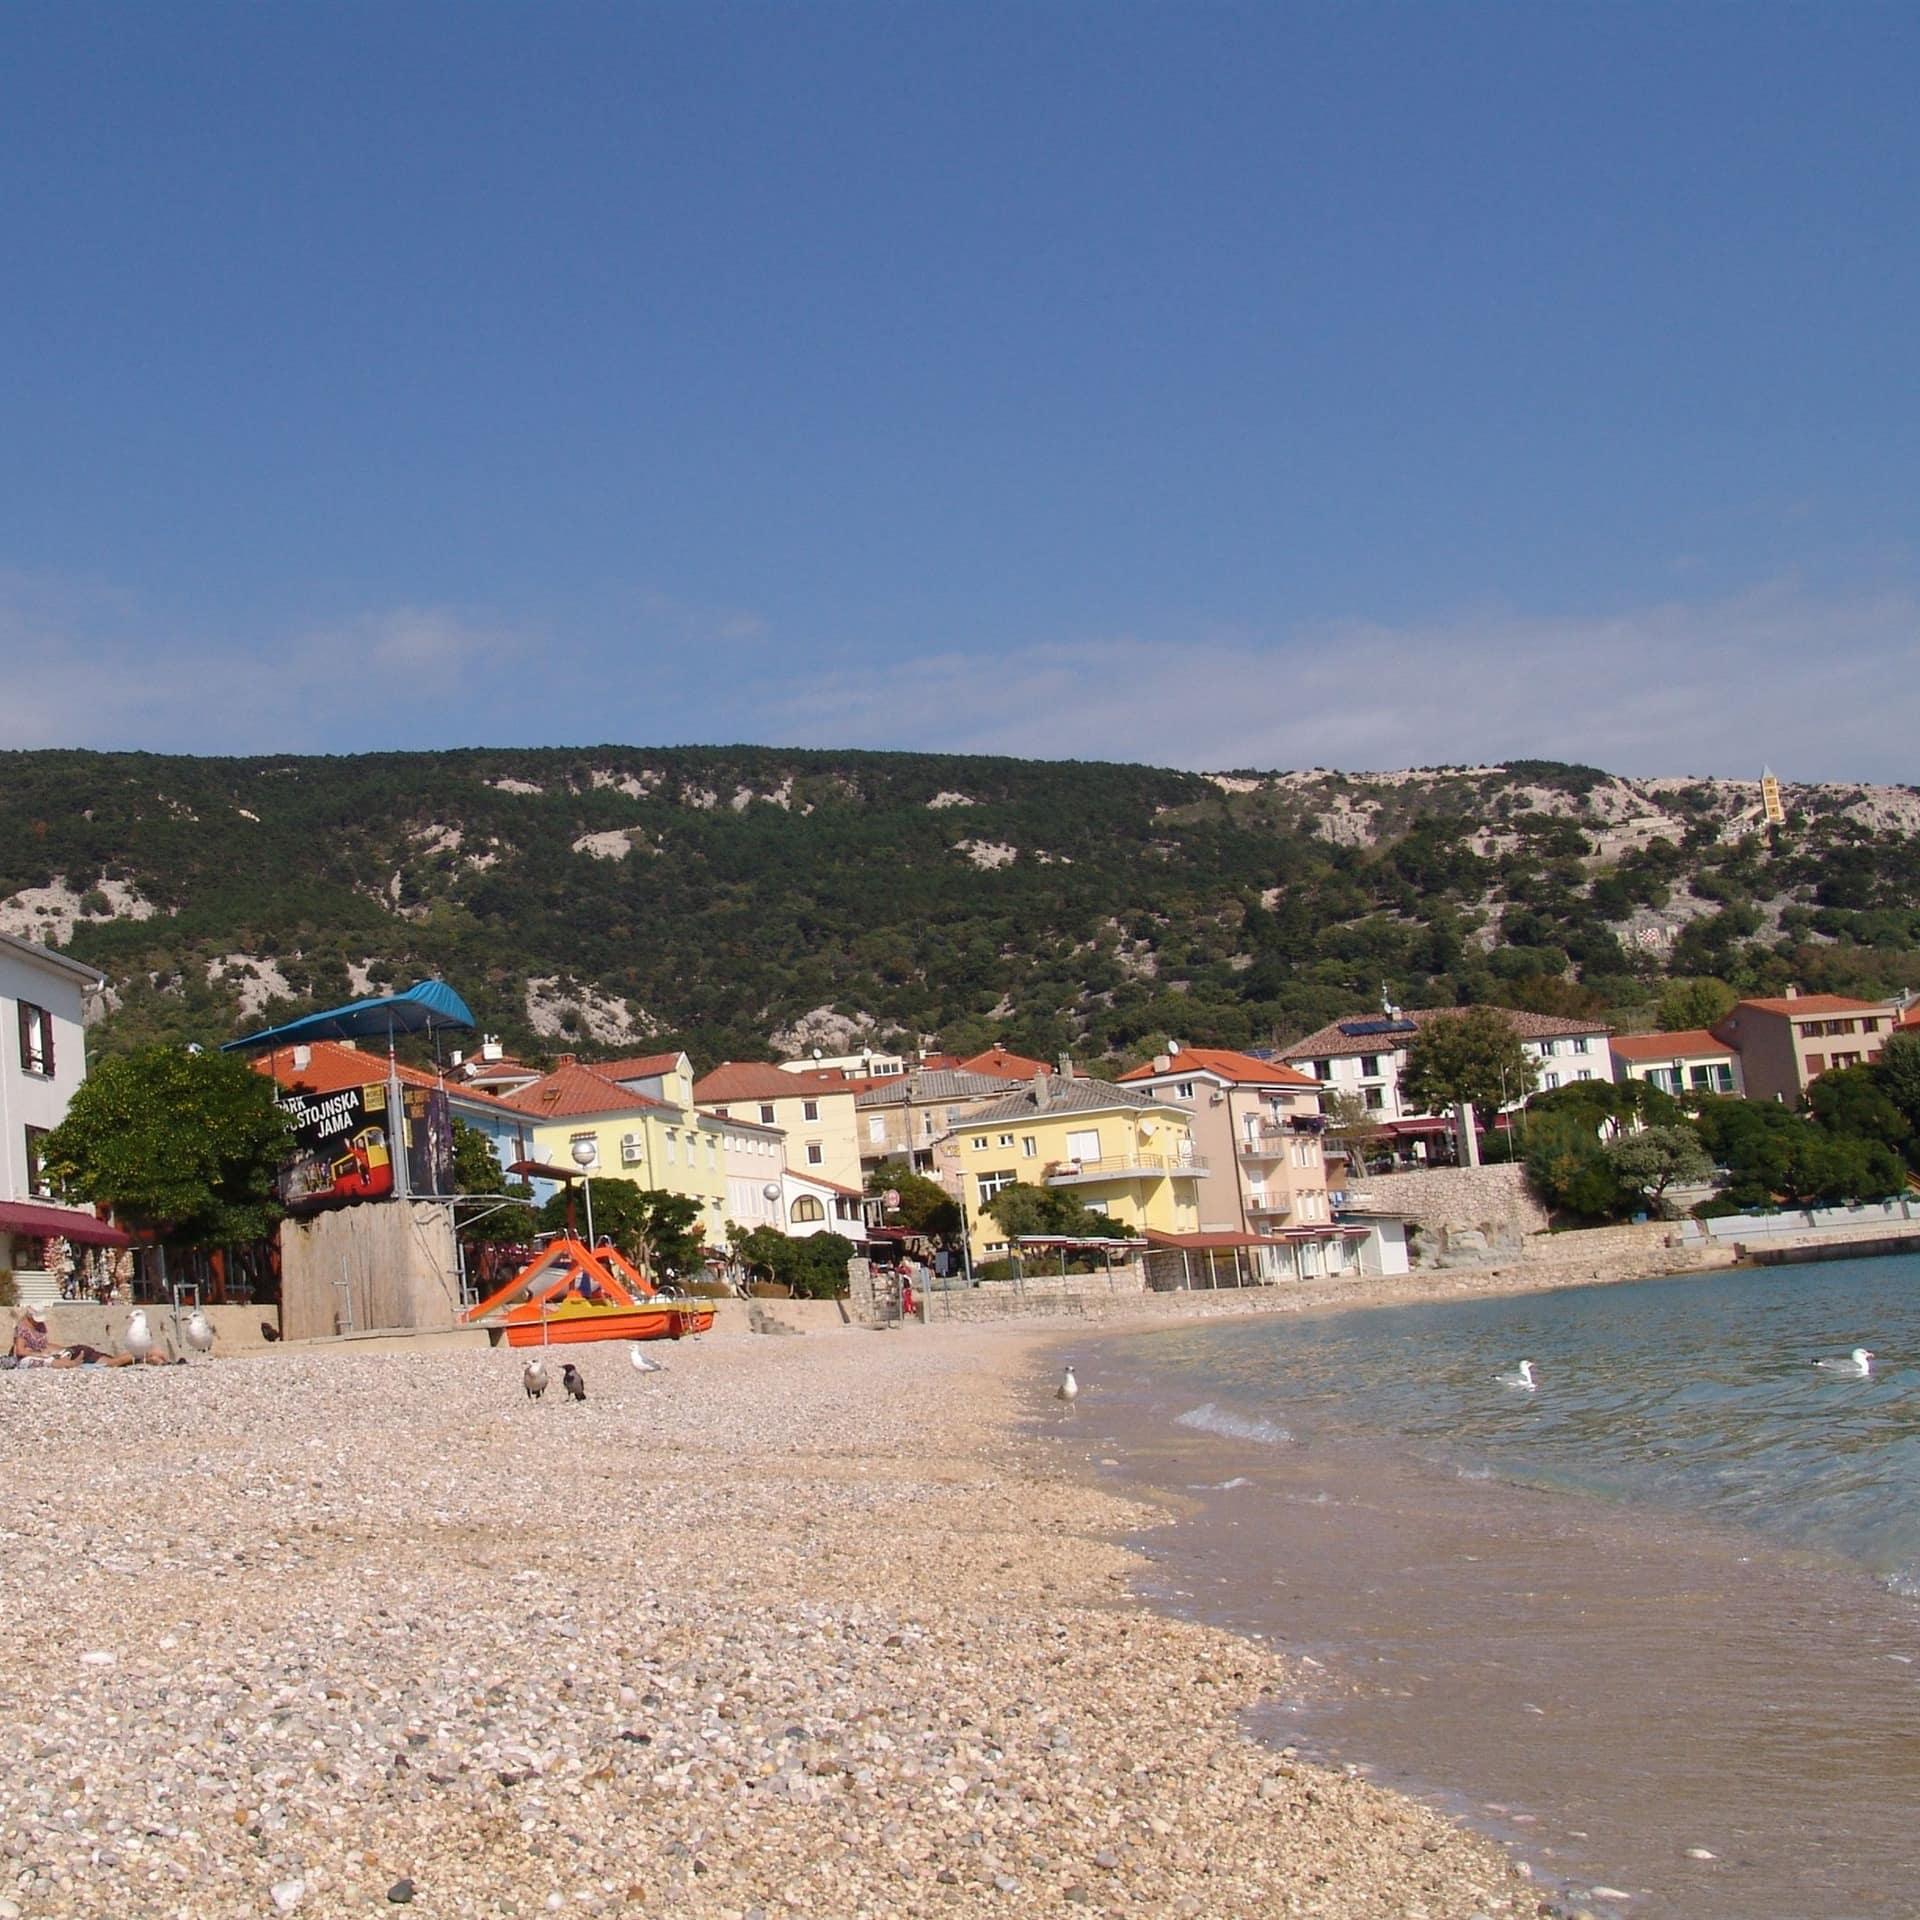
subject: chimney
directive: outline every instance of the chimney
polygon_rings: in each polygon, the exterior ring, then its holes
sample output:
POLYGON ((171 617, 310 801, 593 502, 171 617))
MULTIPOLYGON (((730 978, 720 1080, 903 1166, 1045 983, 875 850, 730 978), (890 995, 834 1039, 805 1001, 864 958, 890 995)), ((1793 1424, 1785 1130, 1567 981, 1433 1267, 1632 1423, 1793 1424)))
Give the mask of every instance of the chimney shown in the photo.
POLYGON ((1171 1057, 1167 1054, 1155 1055, 1152 1063, 1154 1071, 1158 1074, 1167 1074, 1171 1068, 1171 1057))
POLYGON ((451 1055, 451 1066, 457 1071, 463 1066, 463 1051, 455 1048, 451 1055))
POLYGON ((577 1056, 572 1052, 558 1054, 556 1065, 560 1068, 570 1067, 577 1064, 577 1056))
POLYGON ((1046 1111, 1049 1105, 1050 1097, 1047 1072, 1043 1069, 1035 1072, 1032 1089, 1036 1111, 1046 1111))
POLYGON ((1072 1059, 1068 1052, 1062 1051, 1058 1056, 1058 1068, 1063 1079, 1070 1080, 1074 1078, 1075 1071, 1072 1059))
POLYGON ((295 1071, 303 1071, 311 1065, 312 1051, 310 1046, 302 1044, 295 1047, 292 1054, 292 1064, 295 1071))
POLYGON ((1797 985, 1787 985, 1784 997, 1788 999, 1797 999, 1799 996, 1799 990, 1797 985))

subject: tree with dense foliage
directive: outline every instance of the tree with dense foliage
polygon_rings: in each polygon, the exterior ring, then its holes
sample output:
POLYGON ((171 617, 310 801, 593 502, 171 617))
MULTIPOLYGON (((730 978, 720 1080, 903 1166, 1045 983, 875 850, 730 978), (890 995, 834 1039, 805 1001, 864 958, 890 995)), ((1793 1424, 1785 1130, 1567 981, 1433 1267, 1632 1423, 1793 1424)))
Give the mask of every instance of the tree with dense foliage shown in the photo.
MULTIPOLYGON (((656 1283, 698 1276, 704 1255, 699 1202, 689 1196, 644 1188, 622 1176, 607 1175, 594 1179, 591 1190, 592 1225, 596 1239, 608 1239, 656 1283)), ((565 1188, 550 1196, 537 1217, 542 1231, 559 1232, 568 1224, 568 1202, 565 1188)), ((572 1202, 575 1228, 584 1237, 587 1224, 587 1196, 578 1193, 572 1202)))
POLYGON ((452 1123, 454 1192, 478 1200, 505 1198, 507 1203, 459 1210, 459 1236, 466 1241, 493 1244, 515 1244, 525 1241, 535 1229, 530 1183, 506 1175, 485 1135, 455 1117, 452 1123))
POLYGON ((1906 1118, 1916 1134, 1920 1134, 1920 1032, 1900 1031, 1889 1037, 1873 1067, 1876 1083, 1906 1118))
POLYGON ((1032 1235, 1090 1238, 1115 1237, 1115 1226, 1107 1216, 1089 1211, 1066 1189, 1045 1188, 1018 1181, 997 1191, 983 1210, 997 1222, 1009 1241, 1032 1235))
POLYGON ((275 1083, 235 1056, 171 1046, 153 1046, 98 1061, 74 1095, 65 1118, 42 1142, 42 1165, 57 1191, 110 1209, 126 1227, 155 1231, 166 1244, 199 1249, 238 1245, 263 1238, 282 1214, 273 1186, 291 1144, 291 1124, 275 1101, 275 1083))
POLYGON ((1709 1029, 1733 1009, 1738 997, 1733 988, 1722 980, 1709 976, 1693 976, 1671 981, 1656 1002, 1656 1015, 1661 1031, 1674 1032, 1709 1029))
POLYGON ((937 1181, 902 1167, 883 1166, 870 1172, 866 1190, 875 1196, 897 1191, 899 1203, 886 1211, 885 1224, 938 1240, 959 1234, 963 1218, 958 1204, 937 1181))
POLYGON ((1588 1118, 1572 1111, 1548 1112, 1537 1116, 1529 1112, 1525 1126, 1524 1162, 1529 1183, 1538 1197, 1551 1209, 1592 1221, 1610 1220, 1623 1212, 1628 1198, 1607 1147, 1588 1118))
POLYGON ((1711 1155, 1730 1175, 1724 1198, 1737 1207, 1749 1208, 1780 1204, 1805 1207, 1881 1199, 1902 1189, 1906 1171, 1898 1156, 1882 1142, 1833 1132, 1810 1117, 1775 1103, 1726 1098, 1703 1101, 1695 1123, 1711 1155))
POLYGON ((1814 1081, 1808 1092, 1807 1102, 1814 1119, 1829 1132, 1877 1142, 1907 1159, 1915 1148, 1915 1131, 1911 1120, 1886 1090, 1886 1082, 1878 1063, 1828 1071, 1814 1081))
POLYGON ((1538 1080, 1538 1063, 1525 1049, 1508 1017, 1496 1008, 1476 1007, 1463 1013, 1424 1021, 1408 1048, 1407 1063, 1399 1078, 1404 1102, 1415 1111, 1447 1112, 1462 1102, 1472 1106, 1483 1128, 1490 1126, 1501 1107, 1523 1099, 1532 1092, 1538 1080))
POLYGON ((1639 1196, 1656 1216, 1664 1211, 1666 1193, 1671 1186, 1702 1183, 1713 1177, 1713 1162, 1696 1130, 1686 1124, 1645 1128, 1620 1135, 1606 1146, 1606 1156, 1621 1187, 1639 1196))
POLYGON ((852 1241, 832 1231, 795 1237, 765 1226, 743 1232, 736 1228, 729 1236, 734 1257, 758 1277, 786 1285, 796 1297, 829 1299, 845 1297, 849 1287, 848 1264, 859 1251, 852 1241))

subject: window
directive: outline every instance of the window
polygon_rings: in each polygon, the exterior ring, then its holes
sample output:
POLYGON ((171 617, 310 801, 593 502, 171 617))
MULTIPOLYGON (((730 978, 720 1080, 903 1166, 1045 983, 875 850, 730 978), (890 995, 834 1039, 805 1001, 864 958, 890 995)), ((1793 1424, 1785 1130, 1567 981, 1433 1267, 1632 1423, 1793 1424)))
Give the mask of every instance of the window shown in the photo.
POLYGON ((1577 1081, 1591 1081, 1594 1077, 1592 1071, 1586 1068, 1582 1068, 1577 1071, 1576 1077, 1577 1081))
POLYGON ((1014 1169, 982 1173, 977 1176, 979 1192, 979 1203, 982 1208, 1001 1190, 1016 1183, 1018 1175, 1014 1169))
POLYGON ((1100 1137, 1097 1129, 1069 1131, 1066 1142, 1067 1159, 1084 1163, 1097 1163, 1102 1159, 1100 1137))
POLYGON ((18 1005, 18 1024, 20 1065, 23 1072, 42 1077, 52 1077, 54 1070, 53 1024, 51 1012, 22 1000, 18 1005))
POLYGON ((806 1146, 806 1156, 807 1164, 811 1166, 821 1166, 824 1162, 824 1152, 822 1144, 818 1142, 809 1142, 806 1146))
POLYGON ((1858 1052, 1839 1052, 1832 1056, 1831 1065, 1835 1071, 1858 1066, 1861 1057, 1858 1052))
POLYGON ((1360 1070, 1363 1078, 1379 1077, 1380 1073, 1380 1057, 1376 1055, 1362 1056, 1360 1064, 1360 1070))
POLYGON ((1713 1069, 1715 1091, 1728 1094, 1733 1091, 1733 1076, 1731 1066, 1726 1064, 1716 1064, 1713 1069))
POLYGON ((709 1170, 717 1170, 719 1163, 719 1153, 718 1142, 711 1135, 706 1138, 707 1158, 707 1163, 709 1170))
POLYGON ((1102 1198, 1083 1201, 1083 1210, 1091 1214, 1095 1214, 1104 1217, 1109 1214, 1109 1206, 1107 1200, 1102 1198))
POLYGON ((1024 1158, 1033 1158, 1037 1156, 1037 1136, 1023 1136, 1021 1143, 1022 1154, 1024 1158))
POLYGON ((803 1117, 806 1122, 817 1122, 819 1118, 819 1105, 817 1100, 808 1100, 803 1102, 803 1117))
POLYGON ((1589 1039, 1584 1036, 1578 1036, 1571 1041, 1571 1051, 1576 1055, 1589 1053, 1589 1039))
POLYGON ((1538 1042, 1538 1050, 1541 1058, 1553 1058, 1558 1052, 1558 1042, 1549 1039, 1538 1042))
POLYGON ((1881 1029, 1881 1020, 1877 1017, 1867 1017, 1862 1020, 1861 1028, 1864 1033, 1877 1034, 1881 1029))
POLYGON ((1382 1088, 1366 1088, 1363 1093, 1364 1106, 1370 1111, 1379 1111, 1384 1109, 1384 1094, 1382 1088))
POLYGON ((759 1115, 761 1123, 765 1125, 773 1125, 776 1121, 776 1114, 774 1106, 770 1104, 762 1103, 759 1108, 759 1115))
POLYGON ((42 1143, 50 1130, 28 1125, 25 1130, 26 1181, 28 1194, 35 1198, 49 1198, 50 1193, 43 1174, 41 1160, 42 1143))
POLYGON ((794 1202, 790 1210, 790 1220, 795 1223, 819 1223, 825 1220, 824 1207, 819 1199, 810 1195, 800 1195, 794 1202))
POLYGON ((1311 1063, 1315 1077, 1322 1081, 1330 1081, 1333 1077, 1333 1063, 1331 1059, 1319 1059, 1311 1063))
POLYGON ((884 1116, 876 1114, 869 1116, 867 1125, 869 1143, 882 1143, 885 1137, 885 1123, 884 1116))
POLYGON ((970 1143, 973 1150, 985 1150, 989 1144, 986 1136, 973 1136, 970 1143))
POLYGON ((1175 1091, 1177 1099, 1184 1100, 1191 1100, 1194 1096, 1194 1082, 1189 1080, 1176 1083, 1175 1091))
POLYGON ((677 1165, 677 1135, 674 1129, 668 1128, 665 1132, 665 1158, 668 1165, 677 1165))
POLYGON ((1557 1072, 1547 1071, 1542 1076, 1542 1089, 1551 1090, 1561 1086, 1561 1077, 1557 1072))
POLYGON ((1825 1056, 1820 1053, 1809 1053, 1804 1056, 1805 1077, 1810 1080, 1819 1076, 1825 1069, 1825 1056))
POLYGON ((1002 1148, 1010 1148, 1014 1143, 1014 1135, 1009 1132, 998 1134, 996 1144, 1002 1148))

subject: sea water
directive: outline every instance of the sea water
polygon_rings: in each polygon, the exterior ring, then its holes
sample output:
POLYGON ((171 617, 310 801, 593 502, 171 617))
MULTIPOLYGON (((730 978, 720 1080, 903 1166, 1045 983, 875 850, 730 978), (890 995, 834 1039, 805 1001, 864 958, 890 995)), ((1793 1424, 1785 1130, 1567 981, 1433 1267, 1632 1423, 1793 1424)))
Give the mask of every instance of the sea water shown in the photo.
POLYGON ((1055 1428, 1101 1471, 1138 1477, 1174 1497, 1181 1518, 1148 1538, 1150 1600, 1273 1642, 1300 1657, 1297 1695, 1260 1715, 1256 1732, 1419 1793, 1507 1839, 1544 1881, 1595 1910, 1716 1920, 1920 1914, 1920 1272, 1917 1255, 1351 1312, 1269 1316, 1107 1342, 1082 1370, 1082 1403, 1055 1428), (1815 1366, 1858 1345, 1878 1354, 1864 1380, 1815 1366), (1533 1391, 1504 1383, 1522 1358, 1533 1361, 1533 1391))

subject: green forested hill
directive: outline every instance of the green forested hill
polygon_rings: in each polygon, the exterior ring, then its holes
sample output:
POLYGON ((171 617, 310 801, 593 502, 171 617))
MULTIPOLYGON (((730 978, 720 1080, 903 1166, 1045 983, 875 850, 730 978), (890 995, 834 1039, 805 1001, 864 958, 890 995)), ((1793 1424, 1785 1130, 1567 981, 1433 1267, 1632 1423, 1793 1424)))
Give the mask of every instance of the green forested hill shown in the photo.
POLYGON ((702 1060, 767 1053, 776 1033, 819 1011, 874 1018, 873 1033, 1126 1056, 1168 1033, 1199 1043, 1257 1045, 1391 996, 1407 1006, 1484 999, 1647 1022, 1669 978, 1713 974, 1739 990, 1887 991, 1920 984, 1920 797, 1912 788, 1789 786, 1786 828, 1757 825, 1757 784, 1702 780, 1636 782, 1547 762, 1355 777, 1322 772, 1204 776, 1132 766, 789 750, 600 748, 239 759, 61 752, 0 754, 0 928, 60 944, 109 973, 115 997, 95 1047, 164 1035, 208 1039, 432 971, 453 981, 489 1028, 532 1052, 678 1041, 702 1060))

